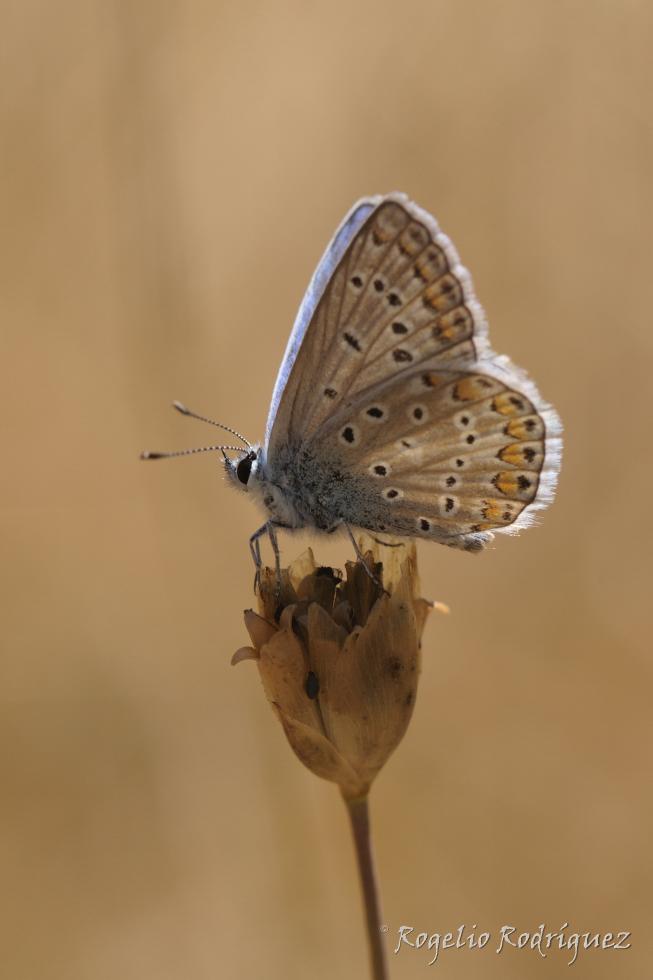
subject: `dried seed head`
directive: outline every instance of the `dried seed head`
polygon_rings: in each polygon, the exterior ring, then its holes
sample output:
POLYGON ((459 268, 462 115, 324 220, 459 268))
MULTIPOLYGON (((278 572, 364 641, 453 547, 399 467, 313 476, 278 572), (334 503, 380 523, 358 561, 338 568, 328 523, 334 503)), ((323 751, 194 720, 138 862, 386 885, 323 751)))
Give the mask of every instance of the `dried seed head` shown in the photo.
POLYGON ((273 570, 263 570, 259 599, 259 614, 248 609, 244 618, 253 646, 237 651, 232 662, 256 658, 264 689, 296 754, 315 774, 338 783, 347 798, 365 796, 373 780, 404 735, 415 704, 421 636, 431 604, 418 596, 415 546, 411 541, 392 548, 380 546, 373 539, 362 535, 359 544, 367 565, 384 588, 374 581, 360 562, 347 563, 345 579, 337 570, 317 566, 310 550, 283 571, 280 594, 273 570))

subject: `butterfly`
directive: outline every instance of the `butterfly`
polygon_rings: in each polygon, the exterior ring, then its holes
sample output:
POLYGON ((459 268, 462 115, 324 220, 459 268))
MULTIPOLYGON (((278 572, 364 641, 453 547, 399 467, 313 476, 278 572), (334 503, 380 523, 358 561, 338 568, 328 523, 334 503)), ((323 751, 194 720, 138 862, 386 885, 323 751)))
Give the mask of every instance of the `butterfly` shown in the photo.
MULTIPOLYGON (((356 546, 351 527, 396 537, 423 538, 470 552, 482 551, 496 531, 515 532, 531 523, 534 512, 552 502, 561 458, 561 423, 553 408, 542 400, 533 382, 506 357, 495 354, 488 343, 486 319, 455 248, 431 215, 399 192, 360 199, 346 215, 318 265, 300 307, 274 387, 263 444, 253 446, 231 428, 246 447, 206 447, 222 449, 226 471, 233 484, 253 496, 265 513, 265 523, 251 536, 250 545, 257 568, 261 567, 260 538, 268 533, 279 568, 278 528, 306 528, 329 533, 343 526, 356 546), (237 458, 227 457, 226 449, 237 450, 237 458)), ((183 414, 198 416, 176 402, 183 414)))

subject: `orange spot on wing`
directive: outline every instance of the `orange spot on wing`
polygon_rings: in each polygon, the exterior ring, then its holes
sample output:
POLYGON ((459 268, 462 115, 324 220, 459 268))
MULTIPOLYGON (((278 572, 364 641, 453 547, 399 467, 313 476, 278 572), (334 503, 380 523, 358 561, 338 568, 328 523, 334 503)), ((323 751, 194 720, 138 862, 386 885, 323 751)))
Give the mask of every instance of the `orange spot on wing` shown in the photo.
POLYGON ((525 397, 510 391, 506 391, 496 396, 493 400, 492 406, 494 411, 506 416, 519 416, 532 411, 532 407, 525 397))
POLYGON ((453 394, 454 399, 458 401, 471 401, 476 400, 479 396, 479 390, 476 384, 476 377, 470 376, 458 381, 454 387, 453 394))
POLYGON ((413 257, 419 253, 421 249, 421 243, 415 241, 412 236, 406 231, 400 235, 397 244, 402 254, 413 257))
POLYGON ((473 328, 473 318, 469 310, 464 306, 459 306, 442 316, 439 321, 439 325, 441 329, 454 329, 459 336, 466 335, 471 333, 473 328))
POLYGON ((424 305, 442 313, 447 312, 453 308, 460 305, 462 301, 462 289, 458 280, 451 273, 443 276, 425 290, 423 296, 423 301, 424 305))
POLYGON ((517 490, 516 474, 508 472, 502 472, 497 475, 493 482, 497 489, 506 496, 511 497, 516 496, 517 490))
POLYGON ((481 513, 486 522, 503 523, 502 516, 505 512, 506 505, 503 502, 494 500, 484 501, 484 505, 481 513))
POLYGON ((508 498, 529 502, 534 498, 537 488, 537 477, 530 473, 526 473, 515 471, 503 471, 496 475, 492 482, 497 489, 508 498))
POLYGON ((446 340, 450 340, 454 339, 456 335, 456 331, 454 327, 449 325, 439 325, 434 328, 434 335, 437 340, 445 339, 446 340))
POLYGON ((500 451, 498 455, 503 461, 515 466, 521 466, 525 462, 520 444, 511 444, 500 451))
POLYGON ((517 502, 495 499, 491 499, 482 501, 483 505, 481 511, 481 515, 485 523, 483 524, 482 529, 486 530, 496 528, 506 527, 515 521, 523 509, 523 505, 517 502))
POLYGON ((512 420, 507 425, 505 430, 507 434, 517 439, 532 440, 536 440, 541 438, 543 434, 543 424, 541 419, 536 415, 530 415, 525 417, 512 420))
POLYGON ((457 401, 477 401, 489 397, 496 388, 498 384, 494 379, 489 379, 483 376, 470 375, 457 382, 453 390, 453 398, 457 401))
POLYGON ((540 467, 541 454, 540 447, 536 444, 514 443, 505 447, 498 453, 498 457, 504 461, 517 467, 525 468, 536 470, 540 467))

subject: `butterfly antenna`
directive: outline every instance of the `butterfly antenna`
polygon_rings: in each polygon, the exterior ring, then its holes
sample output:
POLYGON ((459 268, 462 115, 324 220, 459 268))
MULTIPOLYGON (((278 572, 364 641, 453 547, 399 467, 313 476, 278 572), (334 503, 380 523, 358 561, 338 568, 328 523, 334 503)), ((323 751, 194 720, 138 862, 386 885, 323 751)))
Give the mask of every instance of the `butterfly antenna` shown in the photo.
MULTIPOLYGON (((234 429, 225 425, 198 414, 190 410, 180 402, 175 400, 172 404, 175 409, 182 414, 215 426, 220 428, 234 435, 242 441, 251 450, 251 444, 244 436, 234 429)), ((226 448, 233 448, 231 447, 223 447, 226 448)))
POLYGON ((143 451, 139 457, 144 460, 161 459, 188 455, 205 452, 221 450, 225 459, 227 459, 225 450, 232 450, 238 452, 243 452, 242 446, 232 446, 215 445, 203 447, 169 452, 143 451))

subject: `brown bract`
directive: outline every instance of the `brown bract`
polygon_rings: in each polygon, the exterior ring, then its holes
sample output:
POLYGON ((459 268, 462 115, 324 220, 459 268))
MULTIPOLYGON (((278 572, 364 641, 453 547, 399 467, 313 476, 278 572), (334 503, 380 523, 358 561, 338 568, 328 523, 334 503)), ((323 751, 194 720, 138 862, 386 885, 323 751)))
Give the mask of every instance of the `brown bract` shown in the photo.
POLYGON ((255 658, 266 693, 298 758, 317 775, 338 783, 347 798, 365 797, 373 780, 404 735, 414 707, 420 663, 420 644, 425 621, 432 604, 418 596, 415 544, 402 542, 399 547, 383 547, 365 535, 358 541, 367 563, 384 587, 373 582, 360 561, 347 563, 344 580, 338 571, 316 565, 311 550, 283 570, 280 594, 273 569, 263 569, 259 598, 259 613, 247 609, 244 618, 253 646, 240 649, 233 657, 232 663, 255 658))

